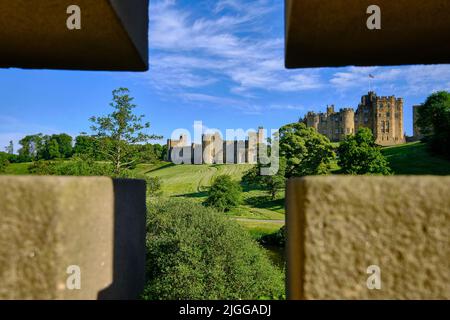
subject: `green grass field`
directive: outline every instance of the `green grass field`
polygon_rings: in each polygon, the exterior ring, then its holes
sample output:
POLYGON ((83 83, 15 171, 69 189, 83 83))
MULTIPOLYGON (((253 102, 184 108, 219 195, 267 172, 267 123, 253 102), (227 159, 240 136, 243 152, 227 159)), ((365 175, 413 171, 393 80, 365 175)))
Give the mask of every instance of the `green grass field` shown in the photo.
POLYGON ((440 158, 429 153, 426 144, 417 142, 383 148, 382 152, 389 162, 391 168, 396 175, 450 175, 450 161, 440 158))
MULTIPOLYGON (((235 181, 240 181, 244 173, 250 169, 253 165, 245 164, 219 165, 175 165, 168 163, 160 163, 156 165, 140 165, 136 168, 137 172, 153 177, 157 176, 162 179, 162 196, 167 197, 183 197, 192 199, 199 202, 203 202, 207 196, 207 187, 210 186, 215 177, 225 174, 230 175, 235 181)), ((243 204, 226 214, 232 217, 237 217, 249 219, 272 220, 284 220, 284 194, 280 193, 277 199, 271 200, 264 191, 252 189, 244 189, 243 196, 243 204)))

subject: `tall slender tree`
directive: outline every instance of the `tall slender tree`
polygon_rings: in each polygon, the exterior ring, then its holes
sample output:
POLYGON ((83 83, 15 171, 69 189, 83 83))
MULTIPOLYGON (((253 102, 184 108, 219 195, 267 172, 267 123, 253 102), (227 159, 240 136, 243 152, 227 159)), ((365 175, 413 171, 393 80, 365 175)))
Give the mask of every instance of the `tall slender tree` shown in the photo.
POLYGON ((100 150, 108 160, 110 160, 113 166, 114 174, 119 175, 126 169, 132 166, 139 158, 138 152, 134 146, 152 140, 161 139, 162 137, 152 134, 145 133, 144 130, 150 128, 150 122, 143 122, 144 115, 135 115, 133 112, 136 106, 132 102, 134 98, 130 96, 128 88, 119 88, 112 92, 113 98, 110 104, 114 111, 109 115, 102 117, 97 117, 93 116, 90 120, 93 124, 91 128, 100 141, 100 150))

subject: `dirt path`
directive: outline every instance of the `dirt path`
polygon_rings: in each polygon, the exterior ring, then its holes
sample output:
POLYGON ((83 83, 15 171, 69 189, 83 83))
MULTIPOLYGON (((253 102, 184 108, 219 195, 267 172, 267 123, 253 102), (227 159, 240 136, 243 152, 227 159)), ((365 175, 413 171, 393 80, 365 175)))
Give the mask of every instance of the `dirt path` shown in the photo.
POLYGON ((252 222, 269 223, 281 224, 285 224, 285 220, 266 220, 258 219, 240 218, 233 218, 234 220, 239 221, 252 222))

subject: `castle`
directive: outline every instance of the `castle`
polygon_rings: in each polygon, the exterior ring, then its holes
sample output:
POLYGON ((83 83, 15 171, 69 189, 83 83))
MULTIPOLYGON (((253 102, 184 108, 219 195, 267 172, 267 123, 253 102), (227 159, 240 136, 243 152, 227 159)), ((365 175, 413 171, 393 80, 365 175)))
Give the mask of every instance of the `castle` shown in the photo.
POLYGON ((370 128, 375 138, 376 143, 383 146, 387 146, 405 143, 405 139, 403 127, 403 99, 394 96, 384 97, 378 97, 375 92, 370 92, 361 98, 361 102, 355 112, 353 108, 344 108, 336 112, 333 105, 327 107, 326 113, 320 113, 308 112, 306 116, 300 121, 305 123, 309 127, 313 127, 320 133, 326 136, 332 141, 342 141, 347 135, 356 133, 360 128, 370 128))
POLYGON ((202 140, 201 144, 194 143, 188 144, 187 136, 183 133, 177 140, 171 139, 167 139, 167 160, 179 164, 241 164, 245 163, 252 164, 257 164, 258 144, 264 144, 264 130, 261 126, 257 131, 252 131, 248 132, 248 140, 223 140, 221 134, 218 132, 202 134, 202 140))

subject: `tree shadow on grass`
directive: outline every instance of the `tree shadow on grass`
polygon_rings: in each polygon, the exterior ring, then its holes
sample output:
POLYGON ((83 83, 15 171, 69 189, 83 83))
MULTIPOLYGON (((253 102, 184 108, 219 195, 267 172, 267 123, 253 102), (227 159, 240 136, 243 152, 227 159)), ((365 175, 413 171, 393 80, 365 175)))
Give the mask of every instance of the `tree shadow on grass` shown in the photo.
POLYGON ((197 192, 182 194, 174 196, 176 197, 195 198, 203 198, 208 196, 207 191, 202 191, 201 192, 197 192))
POLYGON ((171 162, 169 163, 168 163, 162 166, 152 169, 149 170, 144 173, 146 174, 160 170, 175 166, 175 164, 171 162))
POLYGON ((245 204, 249 205, 249 206, 262 209, 266 209, 274 211, 275 210, 283 209, 284 207, 284 198, 280 198, 272 200, 270 196, 253 196, 255 197, 250 197, 245 199, 245 204))

